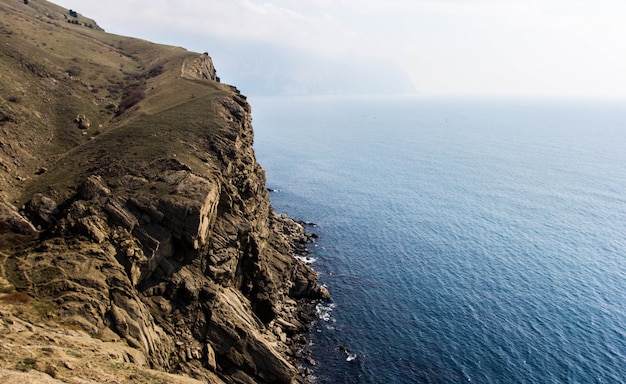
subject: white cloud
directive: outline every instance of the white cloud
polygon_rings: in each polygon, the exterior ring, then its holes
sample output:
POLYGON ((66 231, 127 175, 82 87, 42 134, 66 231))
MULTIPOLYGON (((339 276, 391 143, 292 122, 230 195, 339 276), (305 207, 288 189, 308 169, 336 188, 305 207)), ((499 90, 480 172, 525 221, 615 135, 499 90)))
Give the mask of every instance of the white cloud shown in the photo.
POLYGON ((93 0, 62 0, 58 2, 94 18, 109 31, 189 47, 187 41, 196 41, 204 35, 208 41, 223 39, 271 44, 296 52, 307 52, 321 57, 386 58, 403 66, 421 91, 436 93, 484 93, 626 95, 626 79, 622 73, 626 65, 626 43, 622 40, 626 33, 626 25, 621 18, 626 14, 626 3, 616 0, 428 0, 424 1, 392 0, 385 1, 325 0, 288 1, 284 0, 214 0, 210 2, 195 0, 111 0, 104 2, 93 0))

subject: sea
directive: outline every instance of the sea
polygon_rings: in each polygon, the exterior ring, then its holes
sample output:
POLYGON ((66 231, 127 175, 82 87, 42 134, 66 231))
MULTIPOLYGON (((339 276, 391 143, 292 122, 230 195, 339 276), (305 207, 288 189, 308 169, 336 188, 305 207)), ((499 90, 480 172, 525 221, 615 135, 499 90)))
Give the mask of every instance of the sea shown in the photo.
POLYGON ((427 98, 421 97, 326 96, 322 97, 251 97, 256 158, 264 168, 275 211, 312 224, 306 230, 319 236, 308 259, 333 297, 331 302, 317 305, 318 318, 312 326, 309 345, 315 365, 309 366, 320 383, 626 383, 626 102, 567 100, 427 98))

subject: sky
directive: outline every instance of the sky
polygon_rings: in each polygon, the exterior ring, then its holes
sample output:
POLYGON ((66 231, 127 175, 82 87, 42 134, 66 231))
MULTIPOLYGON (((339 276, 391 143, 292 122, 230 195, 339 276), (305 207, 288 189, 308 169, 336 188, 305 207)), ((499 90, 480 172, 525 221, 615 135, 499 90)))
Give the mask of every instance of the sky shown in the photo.
POLYGON ((108 32, 184 47, 192 51, 210 53, 223 80, 253 93, 398 93, 415 92, 422 95, 444 96, 450 95, 626 98, 626 0, 391 0, 383 1, 353 0, 106 0, 58 0, 54 2, 94 19, 108 32))

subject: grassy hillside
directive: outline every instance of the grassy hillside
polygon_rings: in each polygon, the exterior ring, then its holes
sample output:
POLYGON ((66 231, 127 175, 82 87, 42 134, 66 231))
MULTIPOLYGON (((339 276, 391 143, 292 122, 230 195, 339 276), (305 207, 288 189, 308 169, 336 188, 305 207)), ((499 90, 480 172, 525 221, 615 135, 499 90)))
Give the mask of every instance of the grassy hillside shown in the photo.
POLYGON ((45 1, 0 0, 0 339, 0 382, 85 382, 193 382, 184 377, 165 374, 183 374, 210 383, 281 383, 306 382, 311 370, 300 364, 314 300, 327 300, 330 294, 317 284, 318 275, 292 254, 308 252, 304 245, 311 240, 303 226, 272 211, 263 171, 254 156, 250 106, 235 88, 220 83, 209 55, 190 52, 183 49, 105 33, 94 21, 45 1))
POLYGON ((193 121, 198 121, 206 136, 207 122, 214 121, 215 110, 208 107, 217 96, 233 92, 230 88, 213 81, 198 81, 181 77, 180 70, 183 61, 200 55, 180 48, 155 44, 145 41, 106 33, 97 26, 96 22, 45 1, 18 1, 0 0, 0 99, 0 186, 4 200, 20 205, 52 182, 71 186, 81 173, 108 159, 100 154, 133 159, 180 151, 185 145, 172 136, 171 128, 184 119, 184 136, 195 135, 193 121))

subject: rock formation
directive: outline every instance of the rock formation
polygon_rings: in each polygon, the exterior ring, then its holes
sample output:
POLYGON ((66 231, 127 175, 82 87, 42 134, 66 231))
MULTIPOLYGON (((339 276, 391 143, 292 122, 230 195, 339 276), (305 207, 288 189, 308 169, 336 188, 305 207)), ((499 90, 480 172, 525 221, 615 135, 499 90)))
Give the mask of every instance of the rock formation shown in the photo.
POLYGON ((181 70, 181 76, 189 78, 194 78, 208 80, 214 80, 219 82, 220 80, 216 73, 213 63, 207 52, 202 55, 194 58, 190 58, 184 61, 181 70))
MULTIPOLYGON (((7 17, 0 27, 0 44, 5 58, 0 68, 11 77, 0 76, 0 225, 0 289, 8 295, 24 294, 45 311, 39 311, 40 328, 66 326, 103 341, 126 344, 128 363, 213 383, 289 383, 305 380, 294 366, 298 335, 307 332, 311 302, 328 298, 328 292, 316 284, 317 274, 293 256, 310 240, 302 225, 273 212, 265 185, 265 176, 254 155, 250 108, 245 97, 232 87, 219 83, 210 56, 112 35, 80 25, 60 22, 68 12, 45 1, 25 3, 0 0, 0 8, 7 17), (142 89, 143 96, 120 114, 117 106, 135 89, 142 89), (30 32, 20 36, 12 32, 22 30, 26 21, 30 32), (64 75, 71 66, 73 76, 64 75)), ((77 374, 91 370, 52 366, 47 373, 61 379, 91 379, 77 374)), ((31 350, 35 360, 47 358, 43 346, 39 355, 31 350)), ((6 360, 0 367, 11 369, 6 360)))

